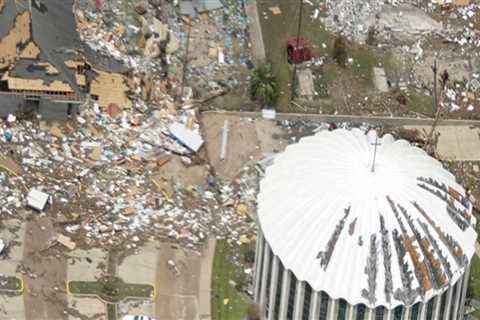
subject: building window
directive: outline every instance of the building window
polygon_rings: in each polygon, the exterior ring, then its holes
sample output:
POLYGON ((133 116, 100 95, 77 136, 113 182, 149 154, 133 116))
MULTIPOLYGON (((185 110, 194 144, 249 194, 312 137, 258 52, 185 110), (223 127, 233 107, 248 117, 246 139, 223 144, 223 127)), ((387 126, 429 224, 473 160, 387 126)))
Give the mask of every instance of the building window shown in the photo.
POLYGON ((419 308, 420 303, 416 303, 416 304, 412 306, 410 320, 417 320, 418 316, 419 308))
POLYGON ((265 309, 266 315, 268 318, 269 311, 270 291, 271 282, 272 272, 273 261, 274 259, 273 253, 270 249, 269 251, 269 259, 267 272, 266 291, 266 298, 265 309))
POLYGON ((432 300, 431 298, 427 305, 427 309, 426 320, 432 320, 433 313, 433 309, 434 299, 433 297, 432 300))
POLYGON ((287 320, 291 320, 293 319, 293 315, 295 302, 296 286, 297 280, 293 272, 290 272, 291 276, 289 292, 288 300, 287 315, 287 320))
POLYGON ((284 269, 283 265, 279 260, 279 268, 277 282, 277 286, 275 303, 274 308, 274 319, 279 319, 279 315, 281 302, 281 298, 283 279, 284 269))
POLYGON ((338 314, 337 320, 345 320, 346 318, 346 312, 347 304, 346 300, 343 299, 339 299, 338 314))
POLYGON ((384 307, 382 306, 380 306, 376 308, 375 316, 375 320, 383 320, 384 316, 384 307))
POLYGON ((456 281, 458 282, 454 285, 452 293, 452 296, 450 309, 449 320, 453 320, 453 316, 456 310, 454 309, 456 297, 456 293, 458 285, 461 281, 456 281))
POLYGON ((304 320, 308 320, 309 319, 310 307, 312 290, 311 286, 307 283, 305 282, 304 300, 303 303, 302 319, 304 320))
POLYGON ((356 320, 364 320, 366 311, 366 306, 363 304, 358 304, 356 308, 356 320))
POLYGON ((446 304, 448 290, 444 292, 441 298, 441 301, 439 313, 437 318, 440 319, 444 319, 445 308, 446 304))
POLYGON ((326 320, 327 318, 328 307, 329 297, 325 292, 321 292, 320 309, 319 316, 319 320, 326 320))
POLYGON ((397 306, 394 310, 394 320, 401 320, 402 318, 403 307, 401 306, 397 306))

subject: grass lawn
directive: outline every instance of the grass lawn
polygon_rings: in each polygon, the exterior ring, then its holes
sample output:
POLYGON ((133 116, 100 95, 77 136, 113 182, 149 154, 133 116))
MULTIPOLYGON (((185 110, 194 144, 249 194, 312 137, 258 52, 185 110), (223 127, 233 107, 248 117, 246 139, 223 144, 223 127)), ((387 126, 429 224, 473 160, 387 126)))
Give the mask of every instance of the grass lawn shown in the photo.
POLYGON ((81 281, 74 281, 68 282, 68 291, 73 295, 77 294, 82 295, 95 295, 108 302, 116 303, 128 297, 140 299, 150 299, 154 297, 155 288, 151 285, 139 284, 128 284, 123 282, 120 278, 114 277, 105 277, 95 282, 81 281))
MULTIPOLYGON (((297 33, 300 8, 298 1, 286 0, 257 0, 267 60, 272 63, 281 89, 280 97, 277 103, 277 110, 285 112, 299 111, 290 107, 292 74, 293 68, 289 65, 287 60, 286 45, 288 39, 296 37, 297 33), (268 8, 278 5, 283 14, 274 16, 268 8), (264 20, 264 12, 268 18, 264 20)), ((334 35, 324 29, 323 25, 317 20, 312 21, 311 17, 315 8, 307 4, 303 8, 303 16, 300 36, 307 36, 310 40, 313 51, 321 56, 326 54, 331 55, 334 35)), ((347 49, 348 54, 354 61, 351 71, 354 78, 359 80, 358 83, 361 89, 373 87, 373 73, 372 69, 378 61, 377 56, 368 49, 360 49, 349 45, 347 49)), ((337 68, 329 68, 330 72, 325 71, 325 75, 327 82, 331 84, 338 74, 338 72, 346 72, 337 68)), ((333 64, 333 61, 326 64, 333 64)))
POLYGON ((470 277, 471 285, 473 292, 473 298, 477 300, 480 300, 480 258, 475 255, 477 254, 474 254, 471 262, 471 266, 470 273, 471 271, 470 277))
POLYGON ((433 97, 429 96, 423 94, 410 91, 409 92, 409 97, 407 97, 407 106, 409 110, 425 115, 433 117, 433 97))
POLYGON ((107 304, 107 316, 108 320, 117 320, 117 304, 107 304))
POLYGON ((215 254, 212 273, 212 286, 211 301, 212 309, 211 314, 213 320, 234 319, 244 319, 247 314, 249 302, 249 297, 235 288, 228 282, 231 280, 238 284, 243 283, 244 276, 239 268, 237 268, 235 264, 231 263, 229 259, 231 252, 226 241, 218 240, 216 244, 215 254), (228 298, 228 303, 223 303, 227 300, 228 298))
POLYGON ((23 285, 21 279, 20 279, 16 277, 11 276, 7 277, 0 277, 0 281, 3 283, 0 283, 0 292, 3 291, 14 292, 21 293, 23 290, 23 285), (2 282, 6 281, 5 282, 5 283, 2 282))

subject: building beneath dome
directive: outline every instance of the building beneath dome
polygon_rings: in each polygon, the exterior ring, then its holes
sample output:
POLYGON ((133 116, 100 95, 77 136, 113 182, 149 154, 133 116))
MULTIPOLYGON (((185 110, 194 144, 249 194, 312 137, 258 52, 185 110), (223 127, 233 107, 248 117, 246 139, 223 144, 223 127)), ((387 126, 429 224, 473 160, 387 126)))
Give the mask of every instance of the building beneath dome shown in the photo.
POLYGON ((274 164, 268 168, 260 185, 258 200, 258 218, 259 226, 256 251, 254 282, 254 297, 260 308, 262 319, 343 320, 455 320, 463 318, 470 263, 474 250, 477 235, 475 229, 476 220, 465 191, 439 162, 404 140, 396 140, 389 134, 379 138, 374 130, 366 133, 358 129, 348 130, 321 131, 289 147, 275 158, 274 164))

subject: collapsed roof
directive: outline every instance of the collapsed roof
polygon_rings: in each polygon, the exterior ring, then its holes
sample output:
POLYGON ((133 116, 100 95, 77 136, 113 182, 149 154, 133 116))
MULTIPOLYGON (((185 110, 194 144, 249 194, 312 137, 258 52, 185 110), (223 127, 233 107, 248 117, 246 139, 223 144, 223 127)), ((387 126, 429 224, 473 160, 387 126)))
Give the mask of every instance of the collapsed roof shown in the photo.
POLYGON ((38 1, 16 0, 0 0, 0 69, 6 71, 1 80, 8 81, 8 89, 14 91, 38 91, 59 94, 68 94, 69 100, 84 101, 87 80, 94 80, 93 86, 94 94, 102 103, 98 103, 102 106, 118 98, 118 104, 125 107, 130 107, 131 103, 125 95, 126 87, 123 76, 116 73, 126 73, 129 69, 118 61, 93 50, 82 42, 77 31, 76 21, 73 10, 74 0, 44 0, 38 1), (84 69, 86 64, 93 69, 87 78, 84 69), (116 84, 119 90, 111 97, 112 84, 116 84))

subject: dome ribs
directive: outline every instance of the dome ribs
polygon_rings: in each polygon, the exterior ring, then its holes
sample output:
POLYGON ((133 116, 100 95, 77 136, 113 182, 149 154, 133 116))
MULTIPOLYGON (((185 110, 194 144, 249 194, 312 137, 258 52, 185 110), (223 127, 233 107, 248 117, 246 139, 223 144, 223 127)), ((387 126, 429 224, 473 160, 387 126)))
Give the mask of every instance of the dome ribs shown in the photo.
MULTIPOLYGON (((311 137, 302 139, 294 146, 288 147, 266 170, 261 182, 257 201, 259 229, 267 243, 286 269, 291 270, 299 281, 306 281, 314 291, 325 291, 333 300, 344 299, 353 306, 360 304, 372 309, 381 306, 391 311, 390 315, 398 318, 401 308, 410 309, 417 303, 429 303, 433 297, 441 297, 447 288, 453 291, 453 285, 465 276, 470 258, 474 254, 477 235, 474 225, 477 219, 468 193, 448 170, 424 151, 403 140, 397 140, 389 134, 377 138, 383 145, 377 149, 376 170, 371 172, 374 133, 358 129, 347 130, 339 129, 331 131, 321 130, 311 137), (288 192, 294 182, 294 192, 288 192)), ((425 316, 425 312, 415 310, 416 317, 425 316)))
MULTIPOLYGON (((469 207, 469 202, 468 198, 461 195, 458 191, 453 188, 449 186, 448 189, 448 194, 463 205, 465 209, 468 209, 469 207)), ((467 220, 470 222, 470 219, 467 220)))
POLYGON ((423 263, 426 267, 433 285, 437 289, 442 287, 447 283, 447 279, 442 269, 439 261, 434 256, 432 252, 430 243, 428 239, 422 236, 414 224, 413 220, 404 207, 399 204, 397 205, 405 218, 410 228, 414 234, 414 237, 412 237, 412 243, 414 238, 419 244, 424 257, 424 263, 423 263))
POLYGON ((338 222, 327 244, 325 251, 320 251, 315 258, 320 259, 320 265, 325 271, 328 266, 330 260, 339 237, 343 229, 347 218, 350 212, 351 207, 344 209, 344 215, 342 219, 338 222))
POLYGON ((435 223, 426 213, 416 202, 412 202, 413 205, 422 215, 434 229, 438 235, 441 240, 449 250, 451 254, 454 258, 458 266, 462 267, 468 262, 468 258, 464 254, 462 249, 456 241, 452 237, 441 230, 435 223))
POLYGON ((427 223, 421 221, 417 217, 417 221, 420 225, 424 231, 427 236, 427 237, 435 250, 438 256, 449 279, 451 279, 453 276, 450 263, 448 261, 441 250, 436 240, 429 231, 427 223))
POLYGON ((432 288, 432 284, 428 270, 427 266, 424 262, 420 260, 420 256, 416 248, 413 244, 414 238, 409 236, 406 229, 404 224, 396 207, 394 202, 387 195, 387 199, 398 222, 400 226, 402 233, 401 239, 406 251, 408 252, 412 260, 414 265, 414 269, 416 277, 421 285, 422 293, 426 292, 432 288))
POLYGON ((390 240, 388 235, 388 231, 385 226, 385 221, 384 217, 380 213, 380 226, 381 230, 380 231, 382 238, 382 248, 383 254, 384 260, 383 258, 385 273, 385 287, 384 287, 386 298, 386 300, 389 304, 391 301, 391 296, 393 292, 393 284, 391 268, 391 259, 392 255, 390 247, 390 240))
POLYGON ((364 298, 368 300, 371 305, 374 305, 376 301, 375 293, 376 287, 377 262, 378 257, 377 256, 376 234, 372 234, 370 238, 370 245, 369 256, 367 257, 367 261, 364 273, 367 275, 368 281, 368 289, 363 289, 361 293, 364 298))
POLYGON ((406 251, 405 247, 403 246, 403 242, 402 238, 399 234, 398 230, 394 229, 392 233, 393 240, 397 255, 400 269, 400 274, 402 282, 403 289, 397 289, 394 294, 395 299, 402 301, 404 304, 409 305, 413 303, 419 294, 419 290, 412 289, 412 285, 413 277, 409 264, 405 261, 406 251))
MULTIPOLYGON (((438 197, 443 200, 446 204, 447 212, 452 219, 463 232, 468 228, 470 219, 469 214, 465 215, 463 211, 457 209, 454 204, 454 201, 448 198, 449 190, 445 184, 441 184, 433 179, 431 178, 418 177, 417 179, 423 183, 418 183, 418 186, 430 192, 438 197), (426 185, 428 184, 436 188, 441 189, 439 190, 435 190, 426 185), (444 191, 445 194, 440 191, 440 190, 444 191)), ((464 200, 459 201, 463 206, 464 200)), ((451 192, 453 195, 454 193, 452 190, 451 192)))
POLYGON ((462 231, 465 231, 470 225, 471 216, 464 210, 460 210, 455 206, 455 202, 453 197, 449 197, 447 201, 447 212, 455 216, 455 219, 459 219, 462 226, 462 231))

